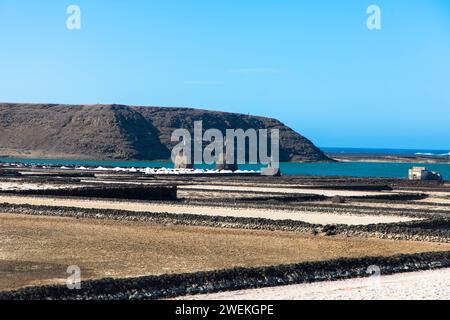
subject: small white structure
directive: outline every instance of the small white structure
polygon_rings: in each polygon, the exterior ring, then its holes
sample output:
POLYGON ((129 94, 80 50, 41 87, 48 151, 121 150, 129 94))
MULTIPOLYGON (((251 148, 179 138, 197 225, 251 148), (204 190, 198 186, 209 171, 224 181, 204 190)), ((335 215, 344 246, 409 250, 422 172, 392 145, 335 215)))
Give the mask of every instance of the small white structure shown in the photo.
POLYGON ((229 148, 229 142, 227 138, 224 143, 224 146, 222 151, 218 156, 216 160, 216 170, 223 171, 229 171, 234 172, 239 170, 237 162, 237 156, 233 151, 233 150, 229 148), (228 155, 231 153, 233 156, 233 163, 229 163, 228 160, 228 155))
POLYGON ((420 181, 427 180, 433 180, 442 181, 443 179, 439 172, 433 172, 428 170, 424 167, 414 167, 409 170, 409 180, 422 180, 420 181))
POLYGON ((261 175, 264 176, 281 176, 281 172, 279 167, 277 165, 276 167, 274 166, 272 161, 270 161, 268 167, 263 169, 262 168, 261 175))
POLYGON ((428 170, 424 167, 414 167, 409 170, 409 180, 426 180, 426 179, 428 176, 428 170))
POLYGON ((175 157, 174 164, 175 169, 192 169, 194 168, 193 164, 189 160, 187 156, 182 153, 175 157))
POLYGON ((185 154, 186 146, 186 141, 184 141, 184 149, 181 150, 179 154, 177 154, 174 160, 174 168, 177 169, 192 169, 195 167, 194 166, 191 160, 192 160, 192 158, 190 154, 185 154))

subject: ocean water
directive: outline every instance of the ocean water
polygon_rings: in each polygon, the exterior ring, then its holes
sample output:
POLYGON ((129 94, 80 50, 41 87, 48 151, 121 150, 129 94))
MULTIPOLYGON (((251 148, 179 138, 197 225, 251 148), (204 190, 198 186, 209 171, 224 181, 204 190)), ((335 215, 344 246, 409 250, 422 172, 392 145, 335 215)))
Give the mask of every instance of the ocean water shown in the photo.
MULTIPOLYGON (((409 163, 383 163, 361 162, 347 162, 343 163, 280 163, 282 174, 289 175, 337 176, 364 177, 407 178, 409 169, 414 166, 424 166, 431 170, 440 172, 443 176, 445 180, 450 180, 450 164, 431 164, 409 163)), ((124 161, 83 161, 61 160, 21 159, 4 158, 0 162, 17 162, 29 164, 66 165, 76 165, 124 167, 159 167, 172 168, 173 164, 169 162, 124 161)), ((239 169, 246 170, 257 170, 261 169, 262 165, 242 165, 239 169)), ((202 165, 195 167, 202 168, 212 168, 212 166, 202 165)))
POLYGON ((450 180, 450 164, 432 164, 410 163, 383 163, 361 162, 347 162, 343 163, 283 163, 281 167, 283 174, 290 175, 307 175, 330 176, 370 177, 401 178, 407 178, 409 169, 414 166, 423 166, 430 170, 440 172, 445 180, 450 180))

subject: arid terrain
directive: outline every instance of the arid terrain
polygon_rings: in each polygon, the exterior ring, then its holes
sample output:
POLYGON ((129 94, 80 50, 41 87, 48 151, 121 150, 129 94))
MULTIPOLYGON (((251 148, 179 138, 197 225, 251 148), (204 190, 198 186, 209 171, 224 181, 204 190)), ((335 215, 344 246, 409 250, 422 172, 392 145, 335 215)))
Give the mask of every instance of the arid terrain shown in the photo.
POLYGON ((83 279, 99 279, 109 277, 121 278, 172 273, 188 273, 226 269, 236 267, 256 267, 298 263, 308 261, 323 261, 340 258, 358 258, 366 256, 385 256, 437 251, 450 251, 450 244, 384 240, 347 237, 327 237, 298 233, 238 230, 180 226, 165 226, 133 222, 100 221, 93 219, 58 218, 52 217, 30 217, 12 214, 1 214, 0 219, 1 228, 0 237, 1 242, 0 281, 0 291, 15 289, 40 284, 65 283, 67 276, 66 270, 68 266, 75 265, 81 267, 83 279))
POLYGON ((385 276, 325 282, 258 289, 203 295, 184 297, 184 299, 207 300, 322 300, 448 300, 450 295, 450 269, 442 269, 444 270, 427 271, 385 276))
MULTIPOLYGON (((145 299, 181 297, 186 295, 301 284, 302 291, 296 295, 290 295, 289 287, 243 291, 243 297, 274 298, 304 298, 310 291, 317 299, 339 297, 329 290, 315 295, 320 284, 308 285, 300 283, 326 281, 368 276, 366 269, 372 265, 379 265, 383 274, 401 273, 397 276, 402 281, 402 272, 450 267, 450 210, 448 206, 450 186, 446 184, 389 179, 285 177, 217 177, 151 176, 138 173, 132 174, 96 172, 88 174, 74 170, 24 167, 0 178, 0 298, 44 298, 145 299), (81 268, 82 292, 64 291, 69 265, 81 268), (152 201, 152 193, 167 186, 177 186, 177 199, 160 197, 152 201), (114 198, 119 189, 121 198, 114 198)), ((216 296, 240 298, 240 292, 216 296)), ((434 283, 429 283, 432 288, 440 288, 434 283)))

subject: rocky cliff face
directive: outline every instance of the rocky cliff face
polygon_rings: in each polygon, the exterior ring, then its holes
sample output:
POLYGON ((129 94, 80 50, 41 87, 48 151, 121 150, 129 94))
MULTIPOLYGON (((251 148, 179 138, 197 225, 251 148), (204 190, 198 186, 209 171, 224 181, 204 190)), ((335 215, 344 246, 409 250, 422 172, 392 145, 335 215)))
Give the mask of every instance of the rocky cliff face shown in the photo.
POLYGON ((170 152, 175 144, 170 141, 173 130, 181 128, 192 129, 195 121, 203 121, 203 129, 215 128, 225 131, 227 129, 280 129, 280 161, 330 161, 325 155, 307 139, 275 119, 229 113, 182 108, 138 107, 115 105, 37 105, 15 104, 0 104, 0 156, 72 159, 162 160, 170 158, 170 152))

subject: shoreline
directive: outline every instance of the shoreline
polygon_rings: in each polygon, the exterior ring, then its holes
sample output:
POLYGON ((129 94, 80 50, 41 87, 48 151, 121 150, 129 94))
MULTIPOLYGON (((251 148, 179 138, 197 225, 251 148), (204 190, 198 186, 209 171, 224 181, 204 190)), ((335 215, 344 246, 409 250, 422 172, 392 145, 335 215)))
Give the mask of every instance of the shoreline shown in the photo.
POLYGON ((66 299, 70 300, 109 299, 123 300, 136 299, 166 299, 227 291, 254 289, 332 280, 351 279, 370 276, 366 271, 370 266, 379 265, 383 275, 450 267, 449 208, 441 205, 450 198, 450 186, 440 184, 389 179, 361 179, 293 177, 224 177, 219 181, 214 177, 184 177, 180 176, 146 177, 130 173, 115 173, 84 176, 46 168, 36 168, 32 170, 22 169, 23 176, 1 178, 0 216, 5 256, 0 267, 7 271, 0 282, 0 299, 66 299), (73 292, 64 287, 67 265, 77 265, 83 272, 82 291, 73 292), (175 185, 177 189, 177 195, 153 201, 155 188, 167 188, 175 185), (73 242, 78 244, 78 250, 72 251, 73 242), (421 202, 426 196, 430 202, 421 202))
POLYGON ((338 153, 340 154, 327 153, 327 155, 335 160, 339 163, 358 162, 365 163, 412 163, 435 164, 450 164, 450 157, 446 156, 418 156, 410 155, 412 156, 402 155, 390 155, 364 154, 360 154, 338 153))
MULTIPOLYGON (((361 153, 324 153, 333 161, 294 161, 282 162, 280 163, 295 164, 328 163, 332 164, 335 163, 361 162, 374 163, 412 163, 435 164, 450 164, 450 156, 414 155, 377 154, 361 153)), ((86 164, 93 163, 130 163, 141 164, 143 165, 147 163, 165 163, 170 164, 172 163, 170 159, 151 159, 147 160, 139 159, 105 159, 77 158, 68 156, 50 157, 30 156, 22 155, 20 156, 0 155, 0 164, 9 163, 24 164, 33 162, 33 164, 48 164, 51 162, 55 165, 61 165, 71 163, 77 165, 82 163, 86 164), (60 160, 60 164, 56 162, 60 160)))

